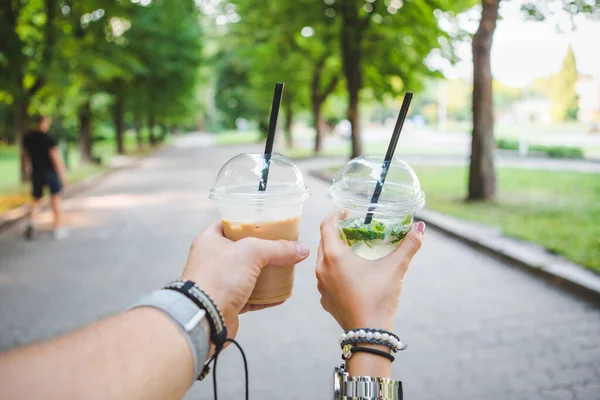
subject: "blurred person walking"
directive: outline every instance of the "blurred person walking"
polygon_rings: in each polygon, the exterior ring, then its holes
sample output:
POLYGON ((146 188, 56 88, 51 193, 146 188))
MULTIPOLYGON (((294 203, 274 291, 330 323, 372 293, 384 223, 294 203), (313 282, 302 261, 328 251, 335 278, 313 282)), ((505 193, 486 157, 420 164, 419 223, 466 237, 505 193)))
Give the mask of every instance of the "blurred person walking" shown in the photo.
POLYGON ((24 151, 26 173, 30 177, 32 185, 32 195, 33 199, 29 210, 28 223, 24 235, 26 239, 31 240, 35 234, 35 221, 40 201, 43 195, 44 187, 48 187, 51 194, 51 204, 53 215, 52 233, 55 240, 61 240, 68 236, 68 230, 62 226, 61 217, 61 194, 63 187, 67 182, 64 163, 58 150, 56 140, 47 134, 52 120, 46 116, 38 116, 36 119, 37 129, 30 131, 24 138, 22 143, 24 151))

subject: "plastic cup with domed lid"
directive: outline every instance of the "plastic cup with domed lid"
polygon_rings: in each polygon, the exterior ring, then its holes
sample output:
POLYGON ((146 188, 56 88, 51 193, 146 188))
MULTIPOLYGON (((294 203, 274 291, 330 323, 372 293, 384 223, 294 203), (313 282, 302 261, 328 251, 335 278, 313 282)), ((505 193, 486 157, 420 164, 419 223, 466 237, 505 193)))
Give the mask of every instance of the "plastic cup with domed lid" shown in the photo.
POLYGON ((344 212, 345 219, 339 222, 340 237, 351 248, 354 253, 366 259, 373 260, 387 256, 397 247, 412 227, 415 212, 425 206, 425 196, 418 179, 412 168, 398 157, 393 157, 387 168, 387 175, 377 202, 372 204, 373 194, 380 178, 384 162, 384 155, 368 155, 355 158, 339 169, 329 190, 328 197, 335 207, 344 212))
MULTIPOLYGON (((275 152, 268 158, 263 154, 242 153, 232 158, 222 167, 210 192, 210 198, 216 201, 221 215, 224 235, 231 240, 236 241, 249 237, 272 240, 298 240, 300 219, 304 203, 310 194, 299 168, 288 158, 275 152), (259 190, 259 182, 268 162, 269 173, 266 191, 259 190)), ((294 265, 274 266, 269 265, 263 268, 248 302, 250 304, 271 304, 284 301, 291 296, 294 282, 294 265)))

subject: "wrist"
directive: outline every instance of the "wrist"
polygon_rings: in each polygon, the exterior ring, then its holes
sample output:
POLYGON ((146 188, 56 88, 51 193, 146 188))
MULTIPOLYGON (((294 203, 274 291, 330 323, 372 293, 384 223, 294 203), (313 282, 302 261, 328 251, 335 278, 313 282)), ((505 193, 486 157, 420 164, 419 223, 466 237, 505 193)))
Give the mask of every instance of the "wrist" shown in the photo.
POLYGON ((361 328, 368 327, 378 329, 382 329, 390 331, 393 331, 393 317, 383 317, 372 315, 365 315, 363 316, 358 316, 352 317, 344 324, 347 326, 341 326, 345 330, 359 329, 361 328))
MULTIPOLYGON (((381 378, 391 378, 391 361, 378 355, 362 352, 353 354, 351 358, 346 361, 346 369, 350 377, 351 376, 369 376, 381 378)), ((365 344, 361 344, 360 347, 370 348, 390 354, 392 350, 388 347, 383 345, 365 344)))

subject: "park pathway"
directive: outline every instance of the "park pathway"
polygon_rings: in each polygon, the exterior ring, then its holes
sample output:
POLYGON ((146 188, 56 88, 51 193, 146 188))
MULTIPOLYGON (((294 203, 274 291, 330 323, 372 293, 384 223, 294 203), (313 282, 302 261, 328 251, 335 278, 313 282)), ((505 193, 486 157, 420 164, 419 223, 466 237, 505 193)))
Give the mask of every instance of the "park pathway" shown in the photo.
MULTIPOLYGON (((600 309, 493 258, 430 229, 426 233, 425 243, 406 277, 402 301, 396 320, 397 331, 410 348, 396 358, 394 375, 402 379, 408 400, 496 399, 527 400, 600 400, 600 309)), ((43 233, 33 242, 25 242, 20 235, 22 224, 0 233, 0 351, 59 334, 126 308, 136 297, 180 276, 192 238, 219 214, 206 195, 221 164, 233 155, 250 148, 235 147, 223 148, 207 147, 205 141, 188 139, 143 160, 137 168, 113 173, 94 188, 65 202, 73 236, 58 243, 43 233)), ((259 400, 329 399, 332 367, 341 360, 336 338, 340 332, 333 319, 321 309, 314 271, 319 222, 331 210, 325 195, 328 185, 305 174, 313 195, 307 202, 300 234, 313 250, 311 257, 297 268, 295 295, 282 307, 241 316, 239 339, 250 361, 251 397, 259 400)), ((219 363, 220 398, 227 399, 243 397, 243 372, 241 359, 237 351, 227 350, 219 363)), ((212 399, 211 382, 195 383, 187 399, 212 399)), ((312 161, 299 163, 306 171, 312 161)))

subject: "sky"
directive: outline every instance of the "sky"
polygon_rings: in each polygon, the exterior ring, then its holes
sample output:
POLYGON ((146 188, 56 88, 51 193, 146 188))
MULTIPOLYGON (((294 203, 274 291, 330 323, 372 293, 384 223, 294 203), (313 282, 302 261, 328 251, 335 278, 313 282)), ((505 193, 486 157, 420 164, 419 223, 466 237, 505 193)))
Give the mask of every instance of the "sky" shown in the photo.
MULTIPOLYGON (((582 16, 577 16, 575 22, 577 29, 569 33, 557 33, 556 25, 569 26, 567 18, 556 18, 543 22, 525 21, 518 1, 502 1, 500 12, 502 19, 498 21, 492 48, 492 72, 495 78, 509 86, 522 87, 538 77, 544 77, 558 72, 569 45, 573 45, 578 72, 593 75, 600 81, 600 20, 592 21, 582 16)), ((470 43, 461 43, 456 51, 463 61, 452 67, 447 66, 443 69, 447 77, 472 77, 472 60, 470 43)), ((477 24, 471 24, 469 28, 476 29, 477 24)))

